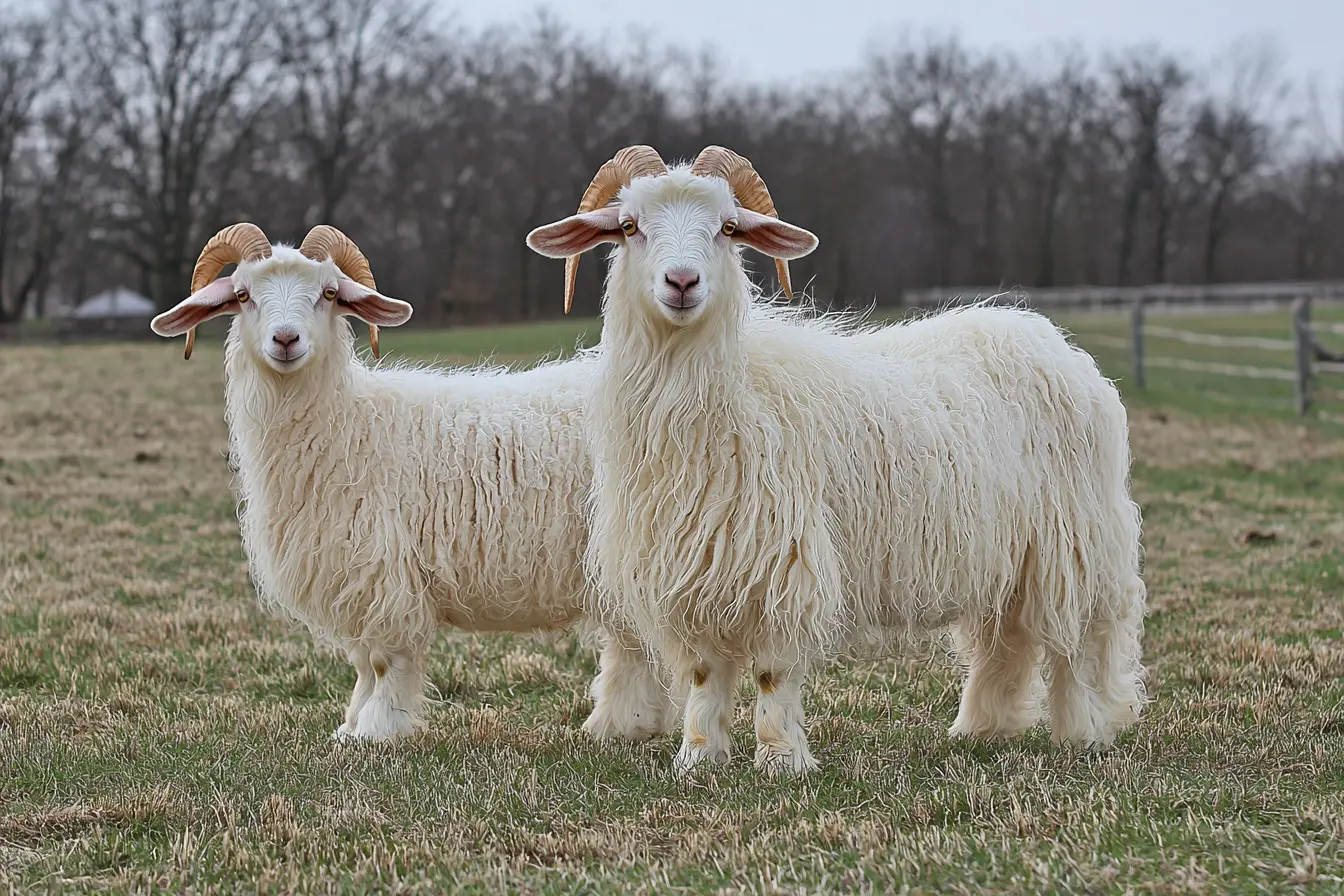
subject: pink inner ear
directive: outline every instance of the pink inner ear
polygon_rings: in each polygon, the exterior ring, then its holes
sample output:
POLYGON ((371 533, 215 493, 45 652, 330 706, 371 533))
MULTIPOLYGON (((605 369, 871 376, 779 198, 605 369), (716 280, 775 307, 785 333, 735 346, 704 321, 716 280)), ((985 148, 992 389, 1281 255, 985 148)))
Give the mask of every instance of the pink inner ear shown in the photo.
POLYGON ((772 258, 789 260, 805 256, 815 249, 818 243, 817 238, 808 231, 778 219, 739 208, 738 213, 738 227, 733 236, 734 241, 742 243, 772 258))
POLYGON ((155 317, 151 323, 152 330, 159 335, 167 337, 177 336, 217 316, 238 312, 240 305, 235 296, 231 277, 223 277, 212 282, 173 308, 155 317))
POLYGON ((540 254, 551 258, 565 258, 581 254, 604 242, 613 242, 619 239, 619 208, 609 206, 595 211, 575 215, 558 222, 535 229, 527 237, 528 246, 540 254))
POLYGON ((385 296, 342 275, 338 281, 336 301, 341 313, 351 315, 358 318, 366 323, 378 326, 399 326, 409 320, 413 312, 412 306, 405 302, 385 296))

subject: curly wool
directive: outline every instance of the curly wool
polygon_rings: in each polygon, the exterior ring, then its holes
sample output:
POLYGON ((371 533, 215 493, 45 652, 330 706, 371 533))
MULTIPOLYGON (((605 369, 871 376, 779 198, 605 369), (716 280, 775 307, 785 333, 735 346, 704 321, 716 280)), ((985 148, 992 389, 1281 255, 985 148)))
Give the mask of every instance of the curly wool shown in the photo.
POLYGON ((524 373, 482 368, 448 372, 387 365, 372 370, 353 358, 353 336, 348 325, 338 326, 340 346, 293 375, 282 377, 246 357, 236 320, 226 344, 226 413, 237 474, 242 540, 261 603, 302 623, 321 641, 335 646, 361 642, 422 651, 441 624, 482 631, 526 631, 570 626, 591 606, 581 562, 587 535, 580 505, 592 472, 581 434, 581 409, 595 366, 590 357, 546 364, 524 373))
MULTIPOLYGON (((1012 603, 1033 641, 1067 658, 1078 654, 1091 619, 1141 619, 1145 592, 1139 574, 1139 511, 1129 497, 1127 418, 1117 392, 1086 353, 1072 346, 1047 318, 1015 308, 969 307, 893 326, 860 330, 847 319, 808 318, 759 303, 739 266, 741 303, 727 303, 700 326, 677 331, 637 311, 618 249, 610 271, 601 364, 590 409, 597 464, 589 556, 602 596, 667 656, 695 653, 703 644, 738 662, 788 646, 804 657, 821 658, 873 634, 917 638, 959 620, 1001 619, 1012 603)), ((1138 656, 1111 658, 1119 666, 1137 666, 1138 656)))

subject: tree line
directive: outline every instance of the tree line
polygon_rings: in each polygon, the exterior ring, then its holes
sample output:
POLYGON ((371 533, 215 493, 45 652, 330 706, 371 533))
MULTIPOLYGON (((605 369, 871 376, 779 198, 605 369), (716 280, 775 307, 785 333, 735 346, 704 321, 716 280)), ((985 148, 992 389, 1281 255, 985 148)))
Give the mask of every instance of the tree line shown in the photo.
MULTIPOLYGON (((296 241, 317 222, 340 226, 366 250, 383 290, 414 303, 419 323, 537 318, 559 313, 562 266, 533 255, 523 243, 529 229, 571 212, 596 168, 624 144, 651 143, 671 162, 720 142, 753 159, 786 218, 819 234, 820 250, 793 267, 820 305, 895 303, 906 288, 1344 278, 1344 96, 1292 82, 1272 44, 1248 40, 1199 65, 1152 45, 1092 57, 1068 46, 1014 55, 976 50, 952 36, 878 38, 855 66, 813 83, 743 84, 715 48, 688 53, 639 36, 612 45, 580 34, 549 13, 506 26, 474 30, 432 17, 432 8, 412 0, 54 0, 0 11, 0 323, 121 283, 139 289, 165 308, 184 297, 197 251, 218 227, 253 220, 274 240, 296 241)), ((602 265, 584 265, 576 308, 596 311, 602 265)))

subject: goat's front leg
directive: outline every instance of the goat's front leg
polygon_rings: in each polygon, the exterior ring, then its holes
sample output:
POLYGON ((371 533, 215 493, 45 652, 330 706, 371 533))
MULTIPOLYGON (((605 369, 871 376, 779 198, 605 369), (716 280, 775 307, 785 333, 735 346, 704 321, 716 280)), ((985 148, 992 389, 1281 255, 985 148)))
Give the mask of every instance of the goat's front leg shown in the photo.
POLYGON ((754 670, 758 691, 755 715, 757 746, 755 764, 771 776, 783 774, 803 774, 817 768, 818 764, 810 752, 805 729, 801 688, 807 673, 807 662, 794 650, 761 653, 754 658, 754 670))
POLYGON ((674 771, 682 776, 703 763, 727 764, 731 754, 730 729, 733 716, 737 684, 740 671, 737 663, 706 651, 697 659, 687 659, 677 663, 676 673, 679 679, 690 681, 683 723, 683 743, 674 761, 674 771))

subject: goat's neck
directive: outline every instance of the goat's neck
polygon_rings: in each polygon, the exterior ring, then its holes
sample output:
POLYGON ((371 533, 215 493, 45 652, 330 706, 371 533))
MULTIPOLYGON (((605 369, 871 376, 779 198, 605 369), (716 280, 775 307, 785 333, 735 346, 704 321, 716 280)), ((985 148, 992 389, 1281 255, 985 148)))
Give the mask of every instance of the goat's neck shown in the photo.
POLYGON ((267 367, 246 350, 237 336, 231 332, 226 345, 226 414, 233 451, 242 455, 239 460, 253 460, 301 452, 311 440, 314 424, 322 420, 323 429, 333 424, 342 416, 343 402, 348 402, 357 364, 352 353, 344 353, 339 342, 333 349, 295 373, 281 375, 267 367))
POLYGON ((602 337, 604 368, 597 385, 597 422, 658 438, 687 427, 698 427, 707 419, 733 411, 747 386, 747 357, 742 337, 746 298, 739 303, 721 302, 707 309, 704 317, 691 327, 674 327, 655 313, 648 301, 631 301, 630 294, 608 296, 602 337))

